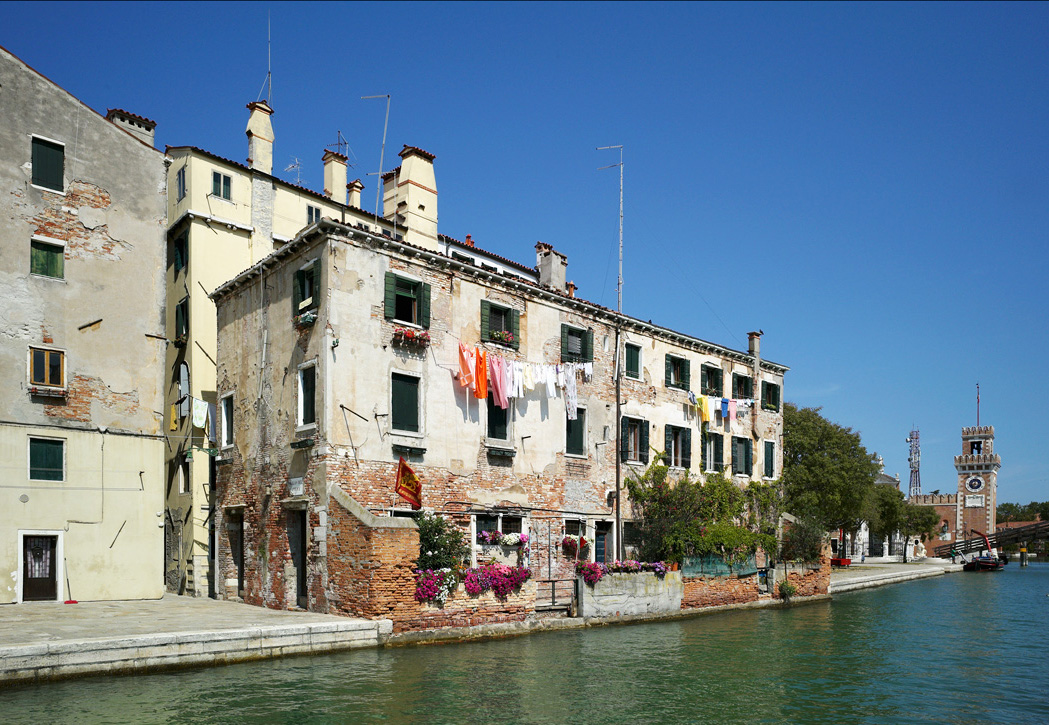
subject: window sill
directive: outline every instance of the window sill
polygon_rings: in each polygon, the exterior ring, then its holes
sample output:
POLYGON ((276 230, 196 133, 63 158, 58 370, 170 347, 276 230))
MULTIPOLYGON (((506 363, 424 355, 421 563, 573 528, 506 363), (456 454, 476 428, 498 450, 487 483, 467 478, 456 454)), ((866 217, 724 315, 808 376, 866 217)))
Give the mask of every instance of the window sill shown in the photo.
POLYGON ((426 329, 422 327, 422 326, 415 322, 403 320, 396 318, 391 318, 387 321, 397 326, 401 326, 419 330, 426 329))
POLYGON ((314 421, 313 423, 304 424, 302 423, 298 424, 295 430, 296 435, 303 433, 311 433, 317 430, 317 425, 314 421))
POLYGON ((64 190, 58 190, 48 187, 38 185, 30 183, 30 186, 38 190, 48 192, 62 196, 66 196, 67 192, 63 189, 64 190))
POLYGON ((221 201, 233 205, 234 203, 231 198, 226 198, 219 195, 215 195, 214 193, 210 193, 206 196, 210 199, 221 201))
POLYGON ((499 457, 506 457, 511 458, 516 455, 516 450, 511 443, 503 441, 492 441, 486 440, 485 445, 488 455, 499 457))
POLYGON ((391 447, 394 453, 403 455, 409 458, 413 456, 420 457, 426 453, 426 448, 419 446, 413 446, 400 443, 393 443, 391 447))
POLYGON ((624 379, 632 380, 637 381, 641 381, 641 379, 640 375, 634 376, 636 375, 631 375, 627 373, 628 374, 624 374, 624 379))
POLYGON ((61 388, 45 386, 31 386, 27 389, 31 395, 43 397, 64 398, 68 396, 68 390, 65 388, 61 388))
POLYGON ((29 277, 41 280, 49 280, 55 282, 67 283, 65 277, 52 277, 52 276, 35 273, 30 273, 29 277))
POLYGON ((581 460, 588 461, 589 457, 586 453, 581 454, 565 452, 564 455, 567 458, 575 460, 581 460))

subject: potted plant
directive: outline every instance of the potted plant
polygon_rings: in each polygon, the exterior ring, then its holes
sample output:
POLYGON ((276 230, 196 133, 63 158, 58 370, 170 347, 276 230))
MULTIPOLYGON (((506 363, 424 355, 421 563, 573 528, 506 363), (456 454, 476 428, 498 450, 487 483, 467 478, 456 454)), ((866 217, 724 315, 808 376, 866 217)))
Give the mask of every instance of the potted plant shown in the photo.
POLYGON ((399 327, 394 329, 393 338, 393 344, 409 347, 422 348, 429 347, 431 340, 430 334, 424 330, 417 330, 410 328, 405 328, 399 327))
POLYGON ((293 318, 294 325, 299 328, 303 328, 311 326, 317 321, 317 314, 315 310, 308 310, 301 313, 293 318))
POLYGON ((562 540, 561 544, 563 553, 567 556, 571 557, 575 557, 578 551, 581 556, 587 550, 589 543, 583 536, 569 535, 565 535, 562 540))
POLYGON ((512 332, 504 330, 492 330, 489 334, 490 340, 508 345, 512 345, 514 342, 514 336, 512 332))

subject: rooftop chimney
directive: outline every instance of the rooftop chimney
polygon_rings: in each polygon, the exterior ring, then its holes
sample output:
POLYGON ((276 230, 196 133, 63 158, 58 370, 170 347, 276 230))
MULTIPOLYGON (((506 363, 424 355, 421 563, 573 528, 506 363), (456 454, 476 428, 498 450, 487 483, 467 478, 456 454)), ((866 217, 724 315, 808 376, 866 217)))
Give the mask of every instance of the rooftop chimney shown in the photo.
POLYGON ((472 235, 468 234, 467 233, 464 244, 469 247, 474 247, 475 245, 474 241, 472 239, 472 235))
POLYGON ((559 292, 567 292, 566 279, 567 257, 556 251, 551 245, 538 241, 535 248, 537 255, 537 266, 539 273, 539 281, 541 285, 551 288, 559 292))
POLYGON ((383 175, 383 217, 407 228, 405 241, 436 251, 438 247, 437 240, 437 194, 433 162, 436 156, 417 147, 405 145, 399 155, 402 160, 401 166, 383 175))
POLYGON ((154 143, 156 122, 152 120, 121 109, 108 109, 106 119, 152 147, 154 143))
POLYGON ((270 117, 273 113, 273 109, 264 101, 246 104, 250 114, 246 132, 249 142, 249 155, 247 161, 250 168, 272 176, 272 158, 274 137, 270 117))
POLYGON ((756 356, 760 356, 760 339, 763 334, 762 330, 757 331, 752 331, 748 333, 749 349, 749 354, 756 356))
POLYGON ((574 281, 569 281, 566 286, 566 289, 569 297, 574 298, 577 287, 574 283, 574 281))
POLYGON ((347 201, 346 195, 348 187, 347 182, 347 156, 327 149, 322 157, 324 168, 324 195, 336 202, 345 205, 347 201))
POLYGON ((360 208, 361 200, 361 193, 364 187, 364 186, 359 178, 346 185, 349 197, 347 204, 351 207, 360 208))

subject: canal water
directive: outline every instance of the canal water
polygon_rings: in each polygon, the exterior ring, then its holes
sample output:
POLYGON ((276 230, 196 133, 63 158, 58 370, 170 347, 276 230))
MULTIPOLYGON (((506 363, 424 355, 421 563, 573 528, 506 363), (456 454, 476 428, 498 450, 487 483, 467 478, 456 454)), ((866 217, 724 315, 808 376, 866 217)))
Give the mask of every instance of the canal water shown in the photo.
POLYGON ((158 723, 880 723, 1049 723, 1049 563, 1021 569, 1013 562, 1002 573, 956 574, 835 596, 834 601, 788 609, 730 612, 675 622, 598 628, 476 643, 366 651, 143 676, 85 679, 0 691, 0 716, 5 722, 158 723))

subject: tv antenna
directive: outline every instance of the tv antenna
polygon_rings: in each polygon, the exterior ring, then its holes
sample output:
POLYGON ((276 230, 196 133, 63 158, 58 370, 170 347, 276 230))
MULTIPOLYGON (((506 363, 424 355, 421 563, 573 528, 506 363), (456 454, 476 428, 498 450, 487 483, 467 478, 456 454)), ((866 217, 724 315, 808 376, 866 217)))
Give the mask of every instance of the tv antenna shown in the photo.
POLYGON ((266 101, 272 108, 272 83, 271 60, 271 23, 270 14, 268 11, 267 16, 267 75, 258 95, 257 101, 262 100, 262 96, 263 90, 268 89, 266 101))
POLYGON ((355 157, 353 163, 347 163, 351 167, 355 167, 356 163, 355 154, 349 146, 348 142, 339 129, 337 132, 337 141, 334 143, 326 145, 325 148, 336 152, 348 159, 351 156, 355 157))
POLYGON ((299 158, 292 156, 292 163, 285 167, 285 172, 291 171, 295 171, 296 180, 295 184, 302 187, 301 172, 301 162, 299 158))
MULTIPOLYGON (((375 174, 367 174, 378 176, 376 192, 375 219, 376 232, 381 233, 377 220, 381 193, 383 184, 382 180, 384 157, 384 151, 387 132, 391 98, 391 94, 381 94, 361 97, 361 99, 386 99, 386 111, 383 136, 380 154, 380 158, 379 171, 375 174)), ((394 221, 394 231, 396 228, 396 221, 394 221)))

